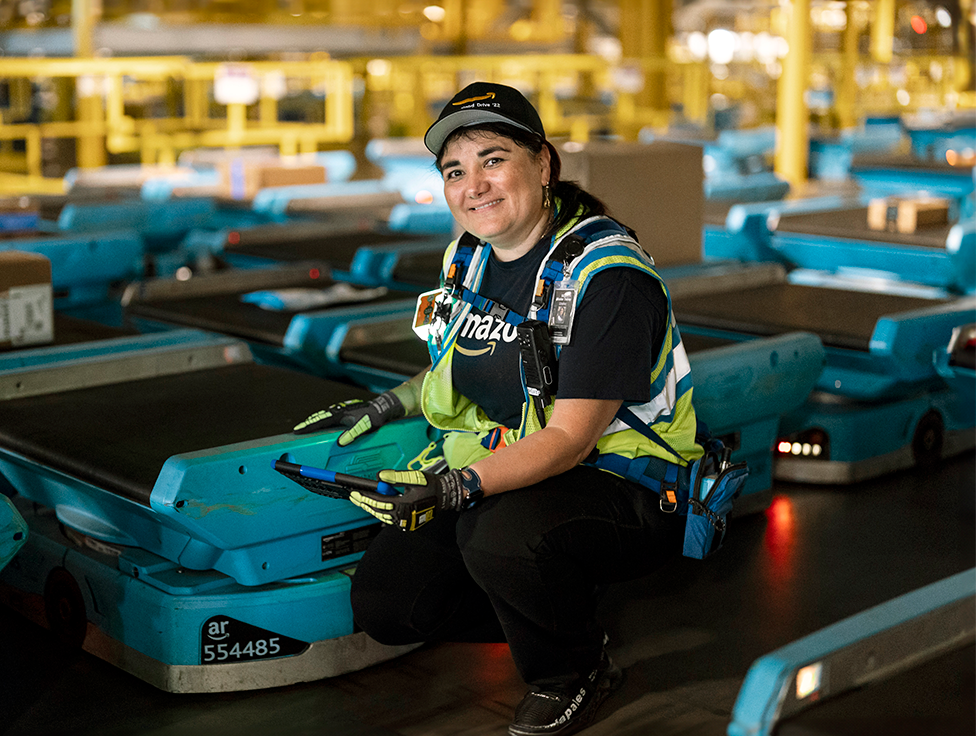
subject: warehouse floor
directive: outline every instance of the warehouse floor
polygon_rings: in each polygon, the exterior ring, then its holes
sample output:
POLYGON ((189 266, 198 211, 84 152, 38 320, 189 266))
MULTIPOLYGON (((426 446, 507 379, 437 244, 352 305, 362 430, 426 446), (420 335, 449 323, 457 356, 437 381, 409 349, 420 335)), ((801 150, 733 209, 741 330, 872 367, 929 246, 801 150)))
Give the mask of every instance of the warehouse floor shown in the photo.
MULTIPOLYGON (((625 685, 607 701, 589 735, 718 736, 726 731, 735 699, 750 664, 761 655, 847 616, 976 565, 974 518, 976 459, 970 452, 930 470, 917 469, 844 488, 778 483, 767 513, 734 520, 725 549, 706 562, 684 559, 652 577, 610 589, 602 610, 613 654, 626 671, 625 685)), ((0 613, 0 658, 4 683, 0 692, 0 732, 14 736, 33 734, 147 735, 152 736, 248 734, 358 736, 500 736, 524 690, 504 645, 433 643, 387 663, 333 679, 261 691, 224 694, 179 695, 162 692, 84 652, 63 651, 48 632, 4 609, 0 613)), ((976 728, 976 689, 971 656, 964 654, 939 679, 936 696, 913 697, 911 686, 882 695, 858 714, 852 733, 894 733, 972 734, 976 728)))

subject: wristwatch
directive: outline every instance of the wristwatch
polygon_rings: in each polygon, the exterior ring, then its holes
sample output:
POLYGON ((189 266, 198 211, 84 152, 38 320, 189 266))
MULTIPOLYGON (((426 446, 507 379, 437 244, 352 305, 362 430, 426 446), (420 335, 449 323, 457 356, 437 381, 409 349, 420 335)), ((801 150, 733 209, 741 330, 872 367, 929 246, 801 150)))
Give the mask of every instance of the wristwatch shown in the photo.
POLYGON ((483 498, 483 493, 480 476, 472 468, 468 467, 460 471, 461 484, 464 489, 464 497, 462 501, 462 509, 470 509, 477 505, 483 498))

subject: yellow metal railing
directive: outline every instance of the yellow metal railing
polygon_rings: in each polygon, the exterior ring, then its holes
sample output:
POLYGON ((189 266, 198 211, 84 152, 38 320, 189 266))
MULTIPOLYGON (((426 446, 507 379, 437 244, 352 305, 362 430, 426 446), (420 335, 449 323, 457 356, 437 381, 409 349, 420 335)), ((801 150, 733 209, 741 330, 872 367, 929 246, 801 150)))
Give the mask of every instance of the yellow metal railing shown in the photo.
MULTIPOLYGON (((775 98, 775 80, 769 78, 765 87, 751 89, 733 74, 725 81, 714 78, 707 62, 676 58, 624 59, 615 63, 591 54, 528 54, 489 56, 420 56, 334 61, 323 55, 296 61, 262 61, 234 63, 196 62, 184 57, 62 59, 0 58, 0 79, 6 83, 8 105, 0 110, 0 192, 62 191, 61 179, 44 175, 45 143, 53 139, 74 139, 78 167, 95 168, 111 161, 172 165, 182 151, 201 147, 235 149, 247 146, 276 146, 282 155, 310 153, 325 147, 358 145, 373 137, 421 136, 442 105, 462 84, 479 79, 511 84, 525 90, 536 104, 549 135, 584 142, 600 131, 633 140, 643 127, 665 128, 671 120, 671 110, 649 108, 639 93, 644 79, 666 73, 670 101, 681 103, 686 120, 706 124, 712 93, 722 92, 731 100, 754 98, 758 107, 775 98), (37 98, 48 94, 48 104, 38 106, 37 98)), ((876 111, 911 111, 921 106, 973 108, 973 95, 960 92, 960 80, 968 78, 972 65, 965 59, 920 56, 873 67, 878 78, 858 88, 855 108, 846 118, 876 111)), ((838 54, 818 52, 811 61, 813 72, 836 81, 850 65, 838 54)), ((749 79, 762 78, 762 68, 754 64, 749 79)))
POLYGON ((232 64, 199 63, 180 57, 104 59, 0 59, 0 76, 12 92, 27 87, 29 92, 10 95, 12 103, 0 116, 0 163, 6 170, 0 178, 0 190, 60 191, 60 179, 43 176, 42 147, 44 139, 75 139, 78 165, 85 169, 105 164, 110 153, 136 155, 143 164, 173 164, 181 150, 205 147, 236 148, 259 145, 277 146, 282 155, 313 152, 323 145, 347 144, 354 137, 353 72, 350 64, 324 59, 290 62, 267 61, 232 64), (53 80, 67 80, 59 92, 74 96, 74 115, 70 105, 61 105, 63 119, 30 120, 37 112, 22 98, 30 96, 30 86, 53 80), (302 110, 312 120, 279 121, 278 100, 300 93, 320 103, 302 110), (22 142, 20 156, 8 144, 16 140, 22 142))
POLYGON ((637 105, 635 92, 640 80, 653 71, 665 70, 683 79, 682 88, 701 90, 694 78, 701 71, 695 64, 677 68, 663 59, 648 59, 612 64, 601 57, 579 54, 528 54, 522 55, 428 57, 420 56, 355 61, 357 72, 365 77, 368 102, 374 114, 382 114, 388 129, 384 135, 421 136, 439 109, 461 86, 475 80, 490 81, 516 86, 528 94, 536 106, 548 134, 582 142, 588 140, 594 131, 611 131, 633 138, 641 126, 663 123, 668 111, 642 108, 637 105), (590 89, 601 91, 613 96, 612 104, 583 91, 590 89), (622 81, 622 77, 634 78, 635 82, 622 81))

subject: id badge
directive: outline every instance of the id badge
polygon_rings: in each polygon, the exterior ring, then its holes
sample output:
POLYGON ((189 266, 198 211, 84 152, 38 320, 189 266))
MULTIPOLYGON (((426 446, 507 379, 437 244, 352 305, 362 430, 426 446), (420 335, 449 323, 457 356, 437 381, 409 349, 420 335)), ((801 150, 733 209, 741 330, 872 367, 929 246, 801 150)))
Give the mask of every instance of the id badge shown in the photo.
POLYGON ((435 290, 426 292, 419 295, 412 326, 413 331, 423 340, 427 341, 431 331, 435 318, 438 306, 438 299, 443 293, 442 289, 435 290))
POLYGON ((563 345, 570 343, 572 335, 572 326, 578 291, 578 282, 574 280, 555 281, 549 316, 549 322, 553 343, 563 345))

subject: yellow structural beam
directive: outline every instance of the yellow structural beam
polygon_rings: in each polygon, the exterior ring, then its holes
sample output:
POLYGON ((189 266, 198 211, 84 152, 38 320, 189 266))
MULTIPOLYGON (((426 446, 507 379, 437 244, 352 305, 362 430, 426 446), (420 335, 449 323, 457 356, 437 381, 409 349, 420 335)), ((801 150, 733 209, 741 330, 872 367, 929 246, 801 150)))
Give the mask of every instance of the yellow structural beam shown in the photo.
MULTIPOLYGON (((77 78, 76 84, 77 106, 77 116, 84 129, 84 134, 77 137, 76 155, 78 165, 83 168, 93 168, 104 166, 107 162, 104 136, 93 133, 103 118, 102 101, 97 81, 87 76, 77 78)), ((89 60, 94 54, 93 34, 101 3, 94 0, 72 0, 72 30, 75 58, 89 60)))
POLYGON ((788 51, 783 61, 783 69, 778 84, 776 108, 776 121, 777 139, 775 157, 775 171, 794 186, 807 180, 809 138, 808 123, 808 109, 805 97, 809 76, 812 35, 812 26, 810 18, 811 0, 793 0, 784 8, 788 15, 786 20, 788 51))
POLYGON ((857 87, 855 76, 858 62, 860 32, 852 2, 849 0, 845 6, 845 27, 843 31, 841 43, 841 63, 838 75, 837 93, 835 107, 839 128, 853 128, 857 123, 856 99, 857 87))
POLYGON ((71 19, 74 48, 74 56, 78 58, 91 58, 94 53, 94 44, 93 40, 94 30, 100 15, 102 4, 100 0, 71 0, 71 19))
POLYGON ((870 41, 871 57, 878 63, 886 64, 891 62, 893 54, 893 43, 896 14, 896 0, 874 0, 872 7, 873 12, 872 19, 870 41))
MULTIPOLYGON (((665 62, 668 41, 672 33, 672 0, 619 0, 620 14, 619 34, 623 58, 642 62, 665 62)), ((666 74, 666 66, 662 63, 659 67, 646 70, 643 90, 637 94, 637 105, 657 110, 668 109, 666 74)))

